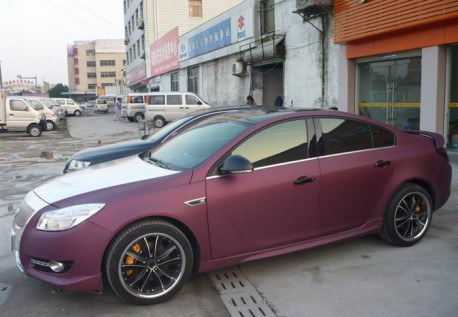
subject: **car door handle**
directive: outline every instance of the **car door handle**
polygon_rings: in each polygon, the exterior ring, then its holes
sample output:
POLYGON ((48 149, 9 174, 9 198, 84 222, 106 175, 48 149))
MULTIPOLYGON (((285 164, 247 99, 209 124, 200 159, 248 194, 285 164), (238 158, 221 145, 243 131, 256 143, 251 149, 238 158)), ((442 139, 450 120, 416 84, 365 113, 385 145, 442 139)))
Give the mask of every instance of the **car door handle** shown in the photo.
POLYGON ((310 177, 302 176, 300 177, 296 180, 294 182, 295 185, 306 184, 306 183, 310 183, 315 181, 315 178, 314 177, 310 177))
POLYGON ((391 163, 391 161, 380 160, 376 162, 374 166, 377 167, 382 168, 390 165, 391 163))

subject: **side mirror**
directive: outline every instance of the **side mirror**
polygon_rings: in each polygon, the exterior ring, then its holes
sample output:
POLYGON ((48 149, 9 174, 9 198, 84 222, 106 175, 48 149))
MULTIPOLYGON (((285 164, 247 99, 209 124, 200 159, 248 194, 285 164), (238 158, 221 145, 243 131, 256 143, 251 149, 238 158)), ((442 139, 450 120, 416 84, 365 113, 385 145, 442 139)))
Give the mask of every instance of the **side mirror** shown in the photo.
POLYGON ((197 104, 198 105, 202 105, 202 102, 198 101, 197 104))
POLYGON ((239 174, 248 173, 253 171, 253 167, 251 162, 246 158, 240 155, 230 155, 225 161, 222 167, 219 169, 222 174, 239 174))

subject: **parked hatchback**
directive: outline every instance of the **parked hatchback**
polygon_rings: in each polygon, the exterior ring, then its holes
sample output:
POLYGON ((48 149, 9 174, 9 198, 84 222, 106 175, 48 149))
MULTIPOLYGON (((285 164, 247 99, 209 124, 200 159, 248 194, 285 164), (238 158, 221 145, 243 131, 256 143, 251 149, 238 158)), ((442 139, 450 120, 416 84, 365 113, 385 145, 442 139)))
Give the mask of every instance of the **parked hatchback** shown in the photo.
POLYGON ((12 227, 12 240, 18 266, 29 275, 65 290, 102 290, 104 276, 117 295, 129 302, 139 304, 152 304, 166 300, 179 291, 193 271, 201 272, 305 249, 377 232, 385 241, 398 246, 413 246, 425 236, 431 223, 433 212, 443 206, 449 197, 451 188, 451 169, 444 146, 444 137, 432 132, 404 132, 376 121, 337 111, 304 111, 261 114, 248 110, 212 116, 164 143, 147 154, 112 161, 59 177, 29 192, 18 208, 12 227))

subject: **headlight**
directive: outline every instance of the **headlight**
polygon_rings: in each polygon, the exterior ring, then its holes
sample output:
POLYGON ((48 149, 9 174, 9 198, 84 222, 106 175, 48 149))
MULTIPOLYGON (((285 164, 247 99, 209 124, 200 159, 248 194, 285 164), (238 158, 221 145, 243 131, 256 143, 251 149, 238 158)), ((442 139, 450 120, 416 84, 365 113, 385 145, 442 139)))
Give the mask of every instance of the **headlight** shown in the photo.
POLYGON ((89 167, 91 163, 90 161, 89 161, 71 160, 68 166, 68 170, 74 170, 83 169, 89 167))
POLYGON ((106 205, 103 203, 95 203, 93 204, 77 205, 43 213, 38 222, 37 227, 38 230, 51 231, 60 231, 69 229, 76 226, 90 217, 103 208, 106 205))

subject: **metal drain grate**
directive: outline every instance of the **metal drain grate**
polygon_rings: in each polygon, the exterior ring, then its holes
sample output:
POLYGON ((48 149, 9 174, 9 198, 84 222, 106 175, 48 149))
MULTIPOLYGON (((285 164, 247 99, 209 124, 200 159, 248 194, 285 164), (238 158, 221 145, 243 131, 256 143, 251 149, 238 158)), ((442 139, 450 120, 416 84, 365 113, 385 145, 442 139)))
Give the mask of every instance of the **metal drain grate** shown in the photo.
POLYGON ((233 267, 227 269, 208 273, 209 276, 220 295, 227 309, 232 317, 274 317, 276 316, 259 293, 249 281, 237 267, 233 267))

